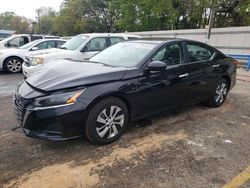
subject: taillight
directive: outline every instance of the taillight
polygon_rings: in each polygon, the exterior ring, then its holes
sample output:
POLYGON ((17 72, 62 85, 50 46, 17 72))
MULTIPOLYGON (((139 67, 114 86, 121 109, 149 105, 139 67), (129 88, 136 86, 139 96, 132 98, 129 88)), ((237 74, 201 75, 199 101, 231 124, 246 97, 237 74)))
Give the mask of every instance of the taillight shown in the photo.
POLYGON ((233 60, 232 62, 234 65, 238 65, 239 63, 237 60, 233 60))

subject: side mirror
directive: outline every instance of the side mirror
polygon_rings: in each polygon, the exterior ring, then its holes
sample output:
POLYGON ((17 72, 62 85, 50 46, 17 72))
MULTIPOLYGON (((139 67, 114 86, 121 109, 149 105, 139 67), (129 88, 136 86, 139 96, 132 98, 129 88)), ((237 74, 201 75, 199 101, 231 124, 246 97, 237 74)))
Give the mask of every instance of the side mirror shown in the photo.
POLYGON ((149 63, 147 67, 147 71, 148 70, 151 72, 161 72, 165 71, 167 66, 166 63, 165 63, 161 61, 153 61, 149 63))
POLYGON ((30 51, 35 51, 40 49, 38 47, 34 47, 30 49, 32 50, 30 51))
POLYGON ((6 47, 10 47, 10 42, 8 41, 3 45, 6 47))

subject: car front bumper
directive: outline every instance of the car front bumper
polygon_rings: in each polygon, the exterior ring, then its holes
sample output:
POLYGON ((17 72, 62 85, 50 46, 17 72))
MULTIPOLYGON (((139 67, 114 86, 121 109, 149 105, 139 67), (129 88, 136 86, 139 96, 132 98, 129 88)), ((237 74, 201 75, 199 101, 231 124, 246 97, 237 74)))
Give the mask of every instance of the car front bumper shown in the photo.
POLYGON ((79 137, 84 134, 84 125, 87 113, 86 106, 79 102, 77 102, 71 105, 48 107, 50 108, 33 107, 35 106, 29 105, 21 104, 20 99, 16 98, 14 100, 16 115, 18 120, 21 125, 26 136, 46 140, 53 140, 58 141, 67 140, 79 137))

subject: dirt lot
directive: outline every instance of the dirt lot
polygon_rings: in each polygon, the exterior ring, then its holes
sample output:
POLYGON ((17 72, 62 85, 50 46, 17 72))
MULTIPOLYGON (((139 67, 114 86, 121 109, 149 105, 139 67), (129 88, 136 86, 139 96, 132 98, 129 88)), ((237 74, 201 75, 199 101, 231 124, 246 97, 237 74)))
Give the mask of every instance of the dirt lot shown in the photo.
MULTIPOLYGON (((18 126, 15 119, 12 108, 12 93, 18 81, 22 80, 22 75, 8 75, 0 74, 0 98, 1 102, 0 111, 0 187, 10 187, 39 188, 58 187, 62 188, 79 187, 172 187, 184 187, 188 188, 199 187, 237 187, 241 185, 246 188, 250 186, 250 140, 250 82, 238 81, 237 85, 231 92, 223 107, 212 109, 199 105, 159 115, 150 120, 134 123, 120 140, 108 146, 94 146, 83 138, 65 142, 53 142, 36 140, 25 137, 21 130, 13 132, 12 128, 18 126)), ((250 75, 250 72, 240 70, 239 75, 250 75)), ((239 79, 250 81, 250 77, 239 77, 239 79)))

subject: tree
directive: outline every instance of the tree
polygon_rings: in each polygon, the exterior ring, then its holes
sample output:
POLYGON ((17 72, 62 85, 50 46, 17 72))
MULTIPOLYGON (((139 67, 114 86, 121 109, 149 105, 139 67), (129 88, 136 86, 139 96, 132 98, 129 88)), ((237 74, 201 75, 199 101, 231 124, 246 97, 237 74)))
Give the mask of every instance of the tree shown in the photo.
POLYGON ((70 1, 69 1, 67 6, 63 7, 60 11, 59 15, 54 19, 54 23, 53 28, 54 32, 60 35, 64 35, 69 36, 74 35, 88 31, 84 28, 86 28, 86 22, 83 18, 82 14, 82 1, 80 0, 72 0, 70 1))
POLYGON ((50 33, 62 35, 74 35, 87 32, 116 32, 133 31, 158 30, 204 28, 208 25, 211 9, 216 10, 214 23, 214 27, 241 26, 250 24, 250 0, 166 0, 64 0, 61 7, 61 9, 58 14, 51 10, 42 11, 40 22, 43 33, 50 33))
POLYGON ((37 16, 38 22, 35 26, 35 31, 38 33, 46 34, 50 34, 54 33, 53 29, 54 21, 55 17, 56 19, 56 11, 53 9, 49 7, 40 7, 40 8, 36 10, 38 17, 37 16))
POLYGON ((1 14, 0 15, 0 27, 1 29, 14 30, 18 33, 27 33, 31 32, 31 22, 33 21, 26 19, 28 18, 22 17, 15 15, 15 13, 11 12, 6 12, 1 14))

